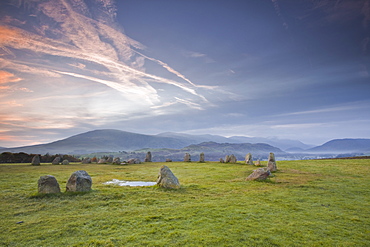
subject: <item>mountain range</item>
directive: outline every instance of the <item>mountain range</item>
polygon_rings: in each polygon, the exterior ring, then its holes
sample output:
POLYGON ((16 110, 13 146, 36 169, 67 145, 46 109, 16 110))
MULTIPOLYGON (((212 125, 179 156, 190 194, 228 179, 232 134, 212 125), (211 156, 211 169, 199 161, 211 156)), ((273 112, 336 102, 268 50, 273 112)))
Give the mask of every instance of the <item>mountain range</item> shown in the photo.
POLYGON ((287 156, 291 153, 363 153, 370 152, 370 139, 342 139, 330 141, 320 146, 314 147, 295 140, 284 140, 275 138, 271 139, 267 138, 255 138, 240 136, 226 137, 215 135, 194 135, 168 132, 155 135, 147 135, 111 129, 105 129, 91 131, 73 136, 65 139, 45 144, 11 148, 1 148, 0 152, 11 152, 15 153, 19 152, 45 154, 86 154, 100 152, 116 152, 123 151, 127 152, 145 149, 171 149, 173 154, 180 150, 181 154, 189 150, 196 153, 205 152, 211 153, 228 154, 240 152, 239 156, 248 152, 252 152, 255 154, 260 154, 268 152, 275 152, 282 155, 287 156))

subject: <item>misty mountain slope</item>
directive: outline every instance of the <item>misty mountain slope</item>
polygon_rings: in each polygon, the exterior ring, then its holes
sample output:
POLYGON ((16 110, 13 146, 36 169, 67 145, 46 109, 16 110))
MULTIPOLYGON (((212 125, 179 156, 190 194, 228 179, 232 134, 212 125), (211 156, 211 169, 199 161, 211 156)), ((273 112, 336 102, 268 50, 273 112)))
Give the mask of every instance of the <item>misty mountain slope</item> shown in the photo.
POLYGON ((337 139, 324 143, 323 145, 319 146, 306 150, 308 152, 318 153, 331 152, 339 153, 340 152, 369 152, 370 150, 370 139, 337 139))
POLYGON ((11 152, 44 153, 57 153, 80 154, 96 152, 125 151, 130 151, 143 148, 164 148, 168 147, 177 148, 181 148, 189 144, 180 140, 167 137, 161 137, 139 134, 117 130, 106 129, 104 130, 95 130, 80 134, 61 140, 46 144, 14 148, 9 148, 1 150, 2 152, 6 151, 11 152))

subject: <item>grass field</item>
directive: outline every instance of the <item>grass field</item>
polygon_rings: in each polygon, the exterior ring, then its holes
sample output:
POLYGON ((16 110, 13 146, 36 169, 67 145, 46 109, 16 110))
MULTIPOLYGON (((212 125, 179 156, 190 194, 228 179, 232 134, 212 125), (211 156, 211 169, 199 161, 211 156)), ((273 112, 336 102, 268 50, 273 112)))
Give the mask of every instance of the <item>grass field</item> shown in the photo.
POLYGON ((277 161, 278 170, 270 180, 265 182, 245 181, 246 177, 256 168, 245 164, 223 164, 214 162, 200 163, 147 163, 123 166, 88 164, 90 165, 74 164, 63 166, 44 164, 38 167, 25 164, 0 164, 0 218, 0 246, 370 246, 370 160, 333 160, 277 161), (159 170, 163 164, 167 165, 178 178, 182 186, 180 190, 168 190, 156 187, 121 187, 102 183, 115 179, 137 181, 156 181, 159 170), (78 194, 65 193, 65 184, 72 172, 85 169, 93 179, 93 192, 78 194), (57 178, 63 193, 51 196, 37 196, 37 181, 41 175, 53 175, 57 178))

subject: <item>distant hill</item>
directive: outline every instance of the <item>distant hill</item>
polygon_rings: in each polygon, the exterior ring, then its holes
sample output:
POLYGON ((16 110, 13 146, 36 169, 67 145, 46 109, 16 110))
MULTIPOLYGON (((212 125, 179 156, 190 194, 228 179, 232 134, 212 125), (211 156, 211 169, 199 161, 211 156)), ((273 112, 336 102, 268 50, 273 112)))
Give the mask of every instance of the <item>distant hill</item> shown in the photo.
POLYGON ((323 145, 319 146, 306 150, 306 152, 319 153, 353 153, 370 152, 370 139, 336 139, 325 143, 323 145))
POLYGON ((144 159, 146 152, 150 151, 153 157, 153 161, 164 161, 167 157, 175 161, 179 161, 183 160, 185 153, 189 153, 192 157, 192 161, 199 161, 199 154, 203 152, 205 155, 206 160, 217 161, 221 158, 225 158, 226 155, 234 154, 238 160, 244 160, 246 153, 252 153, 253 160, 262 159, 267 159, 270 152, 272 152, 278 155, 285 155, 286 153, 278 148, 272 146, 267 144, 261 143, 254 144, 246 143, 226 143, 206 142, 202 142, 204 143, 190 145, 181 149, 147 149, 137 150, 132 154, 127 156, 127 158, 134 157, 138 157, 144 159))
POLYGON ((295 149, 296 148, 305 149, 312 148, 314 145, 308 145, 301 142, 297 140, 282 139, 274 138, 267 138, 251 137, 239 136, 225 137, 217 135, 194 135, 178 133, 169 132, 165 132, 157 135, 157 136, 177 138, 180 138, 189 142, 189 144, 198 144, 204 142, 230 143, 265 143, 278 148, 282 150, 286 150, 291 148, 295 149))
POLYGON ((177 148, 182 148, 190 144, 187 142, 182 140, 169 137, 163 137, 139 134, 117 130, 107 129, 102 130, 95 130, 80 134, 61 140, 46 144, 44 144, 13 148, 7 148, 0 150, 0 152, 19 152, 43 154, 48 153, 53 154, 57 153, 68 154, 83 154, 97 152, 122 151, 130 151, 145 148, 164 148, 168 147, 177 148))

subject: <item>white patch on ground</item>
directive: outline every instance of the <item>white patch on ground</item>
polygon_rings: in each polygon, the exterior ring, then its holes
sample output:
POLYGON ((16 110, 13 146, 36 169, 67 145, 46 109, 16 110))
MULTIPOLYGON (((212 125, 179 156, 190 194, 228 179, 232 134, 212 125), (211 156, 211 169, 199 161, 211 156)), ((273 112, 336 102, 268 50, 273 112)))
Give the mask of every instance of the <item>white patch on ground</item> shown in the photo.
POLYGON ((108 185, 110 184, 122 186, 130 186, 134 187, 143 186, 152 186, 156 185, 156 182, 152 182, 134 181, 127 181, 115 179, 111 180, 113 181, 110 181, 103 183, 108 185))

